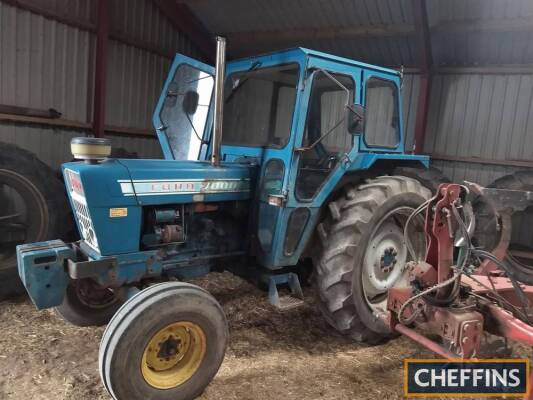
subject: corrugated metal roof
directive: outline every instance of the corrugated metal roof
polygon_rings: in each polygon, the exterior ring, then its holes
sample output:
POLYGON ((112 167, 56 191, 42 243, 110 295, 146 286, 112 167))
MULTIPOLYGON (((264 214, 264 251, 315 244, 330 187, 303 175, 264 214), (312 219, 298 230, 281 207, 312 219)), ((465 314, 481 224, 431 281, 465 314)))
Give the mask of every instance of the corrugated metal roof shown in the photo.
POLYGON ((255 43, 250 43, 245 45, 241 44, 237 48, 230 43, 233 58, 237 58, 252 55, 288 48, 296 45, 344 57, 382 66, 413 65, 416 61, 416 50, 414 42, 406 37, 398 37, 396 38, 374 38, 363 40, 356 40, 348 38, 332 39, 305 39, 292 42, 274 43, 262 42, 259 46, 255 43))
MULTIPOLYGON (((413 25, 412 1, 408 0, 336 0, 332 1, 316 0, 225 0, 223 8, 217 0, 191 0, 187 3, 211 33, 235 34, 245 32, 282 32, 304 30, 336 30, 353 27, 373 27, 391 25, 413 25)), ((533 16, 533 0, 428 0, 427 6, 430 26, 441 28, 432 32, 432 42, 435 65, 472 65, 526 63, 533 63, 533 29, 518 31, 513 26, 513 19, 523 19, 533 16), (499 19, 505 19, 510 27, 509 31, 492 32, 488 30, 465 32, 474 22, 496 23, 499 19), (461 27, 448 30, 448 26, 457 22, 463 23, 461 27)), ((273 38, 251 42, 228 43, 232 57, 240 57, 289 47, 302 46, 382 65, 417 65, 414 35, 403 35, 368 38, 341 36, 332 40, 297 37, 290 39, 278 40, 273 38)))
POLYGON ((527 31, 512 31, 518 26, 520 21, 533 16, 533 1, 529 0, 428 0, 429 25, 439 25, 444 29, 458 21, 481 25, 497 25, 499 21, 505 20, 510 29, 496 32, 482 29, 469 31, 436 32, 432 34, 432 40, 434 60, 436 65, 477 65, 529 63, 533 62, 533 26, 527 31))
POLYGON ((430 23, 442 22, 458 20, 474 20, 478 19, 487 20, 491 20, 505 18, 515 18, 527 16, 533 16, 533 3, 529 0, 448 0, 444 1, 440 0, 427 0, 430 23))
POLYGON ((222 8, 219 1, 207 0, 189 1, 188 5, 205 25, 209 31, 216 33, 262 31, 281 31, 291 29, 320 28, 332 28, 349 27, 355 25, 376 25, 406 23, 412 23, 411 0, 338 0, 334 1, 314 0, 225 0, 222 8))
MULTIPOLYGON (((338 0, 334 1, 314 0, 226 0, 223 7, 215 0, 200 0, 187 3, 211 33, 270 32, 305 29, 339 29, 357 26, 375 27, 390 24, 412 24, 411 0, 338 0)), ((228 46, 232 57, 238 57, 298 46, 307 47, 376 64, 387 65, 414 64, 414 44, 412 38, 403 36, 388 38, 356 39, 348 37, 342 37, 334 39, 300 39, 280 41, 262 41, 246 44, 229 42, 228 46)))
POLYGON ((445 66, 482 65, 505 64, 528 64, 533 63, 533 26, 531 32, 479 32, 446 34, 442 33, 434 34, 433 56, 436 65, 445 66))

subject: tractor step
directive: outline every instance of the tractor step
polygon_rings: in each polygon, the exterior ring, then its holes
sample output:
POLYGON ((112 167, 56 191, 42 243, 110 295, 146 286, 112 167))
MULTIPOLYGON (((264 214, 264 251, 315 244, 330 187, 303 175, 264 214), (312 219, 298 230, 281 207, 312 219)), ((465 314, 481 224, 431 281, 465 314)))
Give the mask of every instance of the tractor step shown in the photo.
POLYGON ((275 307, 280 311, 287 311, 302 306, 305 302, 304 300, 294 297, 291 295, 285 295, 287 296, 283 296, 279 297, 279 303, 280 304, 275 307))
POLYGON ((278 311, 287 311, 301 306, 305 303, 302 289, 299 280, 298 275, 294 273, 287 273, 285 274, 271 275, 268 280, 269 286, 269 301, 278 311), (291 294, 280 297, 277 287, 277 285, 287 284, 289 286, 291 294))

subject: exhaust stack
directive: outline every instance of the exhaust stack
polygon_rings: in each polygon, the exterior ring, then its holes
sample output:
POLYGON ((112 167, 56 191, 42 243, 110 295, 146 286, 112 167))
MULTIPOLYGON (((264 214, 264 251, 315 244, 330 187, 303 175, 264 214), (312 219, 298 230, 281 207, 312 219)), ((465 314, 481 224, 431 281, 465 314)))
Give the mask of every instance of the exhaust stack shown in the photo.
POLYGON ((212 149, 211 164, 214 166, 220 166, 220 149, 222 136, 223 116, 224 94, 225 62, 226 38, 218 36, 216 38, 217 45, 216 50, 216 64, 215 87, 215 96, 214 100, 215 104, 214 117, 214 126, 212 140, 212 149))

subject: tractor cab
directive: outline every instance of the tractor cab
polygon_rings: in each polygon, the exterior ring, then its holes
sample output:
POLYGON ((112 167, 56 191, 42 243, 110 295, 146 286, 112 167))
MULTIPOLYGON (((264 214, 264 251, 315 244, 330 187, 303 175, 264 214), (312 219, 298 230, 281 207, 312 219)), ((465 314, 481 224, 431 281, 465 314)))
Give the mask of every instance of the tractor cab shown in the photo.
MULTIPOLYGON (((402 159, 427 164, 427 157, 405 155, 400 93, 400 74, 396 71, 301 48, 284 51, 228 62, 225 70, 220 158, 224 163, 256 166, 258 173, 255 194, 254 250, 263 266, 271 268, 293 265, 298 261, 316 224, 321 207, 338 186, 342 177, 352 172, 368 169, 380 160, 402 159)), ((177 54, 155 111, 153 120, 166 160, 209 160, 213 152, 213 131, 215 80, 215 68, 182 55, 177 54)))

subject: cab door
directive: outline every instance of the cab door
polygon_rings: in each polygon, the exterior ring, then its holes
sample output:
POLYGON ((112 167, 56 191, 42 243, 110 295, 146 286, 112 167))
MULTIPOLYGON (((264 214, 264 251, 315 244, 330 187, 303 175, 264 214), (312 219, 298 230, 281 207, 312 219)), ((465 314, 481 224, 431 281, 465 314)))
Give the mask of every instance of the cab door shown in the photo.
POLYGON ((358 151, 358 136, 351 135, 348 130, 347 111, 347 105, 357 104, 361 103, 360 93, 362 72, 360 68, 352 65, 315 58, 311 58, 306 86, 306 94, 301 111, 302 116, 298 130, 299 134, 296 144, 301 148, 296 148, 291 169, 291 177, 293 192, 289 205, 296 207, 307 207, 311 209, 319 208, 348 168, 358 151))
POLYGON ((296 149, 295 165, 293 166, 294 186, 294 200, 301 206, 320 207, 338 181, 353 158, 357 150, 357 138, 349 133, 347 126, 348 105, 359 102, 360 72, 358 68, 343 67, 339 64, 319 63, 312 71, 308 87, 309 91, 307 103, 306 117, 300 128, 300 147, 296 149))
POLYGON ((361 69, 355 66, 330 61, 320 58, 311 57, 308 64, 302 100, 297 111, 298 117, 294 146, 288 172, 288 184, 285 203, 279 207, 279 214, 277 219, 276 234, 269 258, 272 266, 296 265, 316 224, 321 206, 345 173, 358 151, 358 137, 349 134, 346 120, 348 104, 360 104, 360 91, 361 69))
POLYGON ((208 127, 212 124, 211 105, 214 89, 214 67, 177 53, 172 65, 155 110, 153 117, 153 124, 158 136, 165 159, 176 160, 193 160, 206 159, 207 145, 206 135, 208 131, 208 127))

